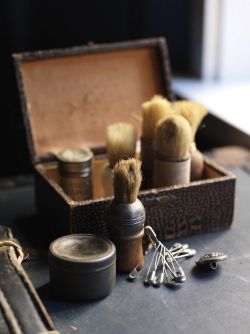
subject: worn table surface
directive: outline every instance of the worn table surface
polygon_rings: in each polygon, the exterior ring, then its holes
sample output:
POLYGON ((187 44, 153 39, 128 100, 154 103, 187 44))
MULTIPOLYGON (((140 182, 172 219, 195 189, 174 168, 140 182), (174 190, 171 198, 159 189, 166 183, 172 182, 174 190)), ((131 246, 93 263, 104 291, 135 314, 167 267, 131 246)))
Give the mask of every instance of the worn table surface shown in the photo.
MULTIPOLYGON (((197 256, 212 251, 223 251, 229 255, 229 259, 220 265, 218 270, 211 272, 198 272, 194 266, 196 257, 180 262, 187 276, 187 281, 181 286, 177 288, 168 288, 163 286, 158 289, 151 287, 144 287, 141 280, 132 283, 127 281, 125 276, 121 275, 117 276, 117 284, 111 295, 99 301, 90 303, 67 303, 53 297, 50 292, 48 284, 49 280, 47 261, 38 261, 24 263, 24 267, 30 276, 57 328, 62 333, 113 333, 117 334, 134 333, 215 333, 220 334, 250 333, 250 319, 249 315, 250 305, 250 175, 248 169, 237 168, 233 170, 237 176, 236 201, 234 222, 231 229, 214 233, 181 239, 197 250, 197 256)), ((38 228, 34 202, 34 190, 32 184, 24 185, 21 179, 19 186, 13 186, 11 183, 0 189, 0 212, 1 224, 13 227, 15 235, 22 241, 24 246, 34 246, 42 244, 42 230, 38 228)), ((167 245, 173 244, 170 240, 167 245)))

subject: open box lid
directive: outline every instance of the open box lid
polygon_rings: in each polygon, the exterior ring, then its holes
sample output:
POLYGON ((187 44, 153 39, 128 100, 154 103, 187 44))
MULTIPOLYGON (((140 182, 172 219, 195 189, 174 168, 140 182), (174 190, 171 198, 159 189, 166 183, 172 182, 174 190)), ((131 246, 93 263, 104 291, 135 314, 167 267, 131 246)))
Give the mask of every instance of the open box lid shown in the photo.
POLYGON ((140 136, 141 104, 156 94, 162 94, 172 101, 173 97, 170 84, 170 70, 168 53, 165 38, 156 38, 110 44, 82 46, 69 48, 18 54, 13 55, 15 63, 24 119, 32 162, 36 163, 47 160, 59 151, 68 148, 77 148, 87 146, 96 151, 105 145, 105 132, 106 126, 114 122, 125 121, 133 123, 137 128, 140 136))

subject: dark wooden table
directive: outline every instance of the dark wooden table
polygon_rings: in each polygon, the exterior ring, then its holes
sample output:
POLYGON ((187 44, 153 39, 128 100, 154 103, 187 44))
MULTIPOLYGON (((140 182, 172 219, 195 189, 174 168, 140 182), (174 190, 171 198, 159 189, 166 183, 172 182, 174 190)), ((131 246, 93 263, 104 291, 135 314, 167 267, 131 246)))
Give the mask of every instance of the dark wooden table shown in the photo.
MULTIPOLYGON (((195 257, 181 262, 188 280, 181 286, 176 288, 168 288, 163 286, 158 289, 151 287, 145 288, 140 280, 133 283, 126 281, 126 276, 118 275, 116 286, 111 295, 106 298, 96 302, 86 303, 67 303, 53 297, 50 292, 48 284, 49 280, 47 260, 42 260, 24 263, 24 267, 30 276, 57 328, 62 333, 89 333, 94 334, 111 333, 118 334, 133 333, 140 334, 155 333, 159 334, 172 333, 214 333, 221 334, 250 333, 250 327, 250 175, 250 171, 246 165, 242 168, 238 167, 231 169, 237 176, 235 215, 231 229, 209 234, 199 235, 179 240, 184 241, 197 250, 197 256, 212 251, 223 251, 229 255, 229 259, 223 263, 215 272, 199 272, 195 267, 195 257)), ((34 247, 43 245, 43 232, 37 223, 37 218, 35 214, 34 191, 32 180, 25 178, 9 180, 2 180, 0 190, 0 212, 1 224, 12 227, 15 235, 21 240, 23 245, 34 247)), ((169 241, 166 245, 170 245, 174 242, 169 241)))

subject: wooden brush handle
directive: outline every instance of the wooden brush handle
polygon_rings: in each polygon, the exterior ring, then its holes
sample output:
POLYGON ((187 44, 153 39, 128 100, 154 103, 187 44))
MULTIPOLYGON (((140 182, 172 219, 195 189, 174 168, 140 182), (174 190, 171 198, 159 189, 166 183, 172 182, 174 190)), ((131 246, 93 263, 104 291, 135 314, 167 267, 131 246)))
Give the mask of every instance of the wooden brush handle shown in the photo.
POLYGON ((204 168, 204 159, 202 153, 195 147, 191 155, 191 181, 199 180, 203 178, 204 168))
POLYGON ((112 169, 109 164, 106 164, 103 168, 101 172, 101 177, 103 192, 103 197, 110 197, 114 195, 113 186, 113 173, 112 169))
POLYGON ((142 244, 142 239, 144 234, 144 230, 134 236, 126 237, 119 237, 113 236, 112 239, 116 247, 116 252, 117 256, 116 267, 118 272, 129 272, 133 269, 139 264, 138 269, 144 265, 144 260, 142 244))
POLYGON ((153 165, 154 153, 152 143, 148 141, 145 141, 142 137, 141 139, 141 152, 142 168, 143 178, 142 183, 142 187, 143 189, 147 189, 151 187, 152 185, 153 165))
POLYGON ((161 187, 182 184, 188 184, 190 181, 190 158, 186 159, 187 160, 175 162, 162 160, 156 157, 155 156, 154 165, 154 170, 153 183, 154 187, 161 187))
POLYGON ((141 140, 141 157, 143 168, 147 170, 152 171, 153 169, 153 162, 154 154, 152 142, 145 140, 142 137, 141 140))

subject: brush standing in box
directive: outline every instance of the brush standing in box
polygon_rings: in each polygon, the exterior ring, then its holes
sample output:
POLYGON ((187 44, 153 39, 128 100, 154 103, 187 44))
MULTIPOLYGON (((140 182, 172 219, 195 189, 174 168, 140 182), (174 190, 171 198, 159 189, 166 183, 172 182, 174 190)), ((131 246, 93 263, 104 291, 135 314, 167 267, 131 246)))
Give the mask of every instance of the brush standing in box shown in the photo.
POLYGON ((106 130, 106 134, 107 152, 108 162, 103 168, 101 177, 104 197, 114 196, 112 179, 113 179, 112 171, 116 163, 120 160, 135 157, 137 136, 135 127, 129 123, 122 122, 109 125, 106 130))
POLYGON ((155 134, 154 149, 154 160, 153 183, 154 187, 159 187, 183 184, 188 184, 190 181, 190 146, 192 137, 190 125, 184 118, 179 115, 172 115, 158 122, 155 134))
POLYGON ((171 103, 166 99, 160 96, 154 96, 151 100, 147 101, 142 104, 142 126, 141 149, 141 155, 143 175, 143 188, 147 189, 152 186, 152 182, 154 158, 154 154, 153 145, 155 133, 156 126, 159 121, 174 113, 174 111, 171 107, 171 103))
POLYGON ((192 130, 192 143, 190 147, 191 159, 191 180, 197 180, 202 179, 203 175, 204 167, 204 161, 202 153, 196 148, 195 137, 197 131, 203 119, 207 115, 207 111, 205 107, 199 103, 192 101, 177 101, 171 104, 175 112, 186 118, 190 125, 192 130))

